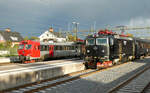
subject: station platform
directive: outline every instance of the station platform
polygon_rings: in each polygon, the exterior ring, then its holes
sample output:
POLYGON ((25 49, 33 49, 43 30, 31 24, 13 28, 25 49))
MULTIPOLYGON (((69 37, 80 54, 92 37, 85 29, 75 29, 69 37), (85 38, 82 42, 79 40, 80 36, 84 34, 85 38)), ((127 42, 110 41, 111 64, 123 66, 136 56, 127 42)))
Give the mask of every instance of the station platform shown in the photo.
POLYGON ((0 63, 6 63, 15 62, 19 61, 19 57, 17 56, 13 56, 15 57, 0 57, 0 63))
POLYGON ((83 62, 83 60, 66 60, 62 59, 64 60, 56 60, 44 62, 31 63, 27 64, 16 64, 4 66, 0 66, 0 90, 4 90, 6 89, 15 87, 20 86, 26 84, 33 83, 42 80, 44 80, 60 76, 85 69, 83 62))

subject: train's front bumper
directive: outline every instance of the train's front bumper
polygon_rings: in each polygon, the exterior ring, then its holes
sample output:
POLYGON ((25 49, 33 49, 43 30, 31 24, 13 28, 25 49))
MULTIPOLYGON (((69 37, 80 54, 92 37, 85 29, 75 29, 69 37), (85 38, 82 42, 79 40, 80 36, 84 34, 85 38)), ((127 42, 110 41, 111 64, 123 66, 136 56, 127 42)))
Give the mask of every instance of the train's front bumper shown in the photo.
POLYGON ((19 60, 23 61, 30 60, 30 56, 26 56, 20 55, 19 58, 19 60))
POLYGON ((109 57, 107 56, 102 57, 92 56, 86 56, 84 60, 87 61, 91 61, 95 60, 103 62, 104 61, 109 61, 109 57))

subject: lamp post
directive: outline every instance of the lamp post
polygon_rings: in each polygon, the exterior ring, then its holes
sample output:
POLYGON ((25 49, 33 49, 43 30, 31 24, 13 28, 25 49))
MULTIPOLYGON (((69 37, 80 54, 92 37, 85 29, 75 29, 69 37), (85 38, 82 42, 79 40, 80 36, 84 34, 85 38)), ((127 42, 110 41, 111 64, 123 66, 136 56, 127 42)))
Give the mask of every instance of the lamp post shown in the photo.
POLYGON ((79 23, 77 22, 73 22, 71 23, 75 25, 75 30, 76 42, 77 40, 78 36, 77 38, 78 27, 79 23))

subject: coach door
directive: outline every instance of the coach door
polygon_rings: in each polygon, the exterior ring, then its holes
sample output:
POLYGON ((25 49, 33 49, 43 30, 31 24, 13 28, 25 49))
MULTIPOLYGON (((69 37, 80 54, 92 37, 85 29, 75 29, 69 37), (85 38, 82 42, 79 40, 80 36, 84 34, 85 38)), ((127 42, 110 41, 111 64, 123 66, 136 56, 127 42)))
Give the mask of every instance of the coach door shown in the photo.
POLYGON ((49 45, 49 51, 50 57, 53 57, 54 49, 54 45, 49 45))
POLYGON ((37 44, 36 46, 35 44, 34 48, 34 52, 32 53, 34 53, 34 57, 40 57, 40 51, 37 44))

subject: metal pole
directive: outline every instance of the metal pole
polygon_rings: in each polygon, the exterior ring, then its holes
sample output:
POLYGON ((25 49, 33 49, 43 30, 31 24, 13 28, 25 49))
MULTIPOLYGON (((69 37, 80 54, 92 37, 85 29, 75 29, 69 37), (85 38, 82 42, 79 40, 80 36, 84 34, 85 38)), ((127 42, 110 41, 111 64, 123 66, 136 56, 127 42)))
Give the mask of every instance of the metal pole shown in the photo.
POLYGON ((76 42, 77 40, 77 26, 78 24, 76 22, 76 42))

